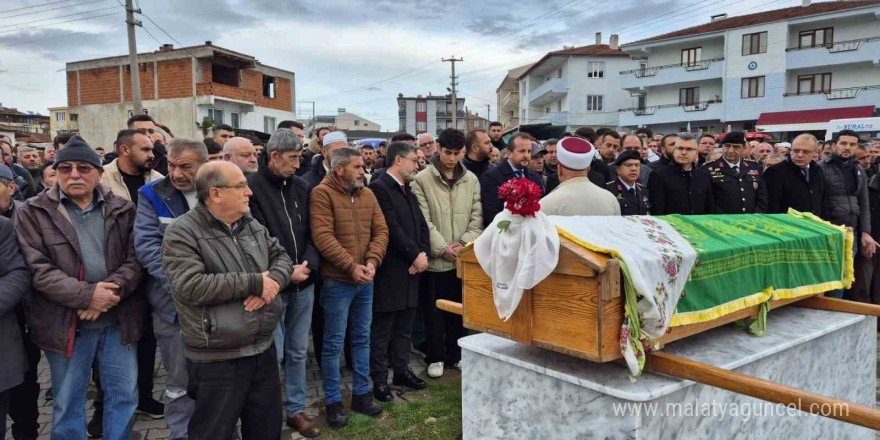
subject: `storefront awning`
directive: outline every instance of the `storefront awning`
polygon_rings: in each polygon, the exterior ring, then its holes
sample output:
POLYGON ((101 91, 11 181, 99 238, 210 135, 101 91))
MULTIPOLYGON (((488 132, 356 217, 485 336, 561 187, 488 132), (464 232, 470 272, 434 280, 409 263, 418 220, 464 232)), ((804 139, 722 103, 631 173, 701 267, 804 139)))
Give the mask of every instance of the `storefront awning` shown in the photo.
POLYGON ((757 130, 767 132, 817 131, 826 130, 828 122, 834 119, 841 119, 871 117, 874 113, 874 106, 861 106, 857 107, 834 108, 824 109, 763 113, 759 116, 756 126, 757 130))

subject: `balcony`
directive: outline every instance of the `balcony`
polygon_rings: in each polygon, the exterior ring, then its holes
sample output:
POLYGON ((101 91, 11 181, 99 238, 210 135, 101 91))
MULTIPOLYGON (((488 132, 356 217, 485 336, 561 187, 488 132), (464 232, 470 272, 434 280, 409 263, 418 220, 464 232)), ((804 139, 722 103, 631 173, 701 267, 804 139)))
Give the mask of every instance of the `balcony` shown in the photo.
POLYGON ((509 107, 518 107, 519 101, 519 91, 510 91, 503 95, 500 104, 502 109, 509 107))
MULTIPOLYGON (((438 109, 436 113, 437 118, 441 118, 450 119, 452 118, 453 112, 450 110, 444 110, 438 109)), ((456 112, 457 118, 461 118, 465 117, 465 111, 463 110, 458 110, 457 108, 456 112)))
POLYGON ((818 92, 784 93, 783 108, 815 109, 833 107, 873 106, 880 101, 880 85, 865 86, 846 88, 832 89, 818 92))
POLYGON ((535 106, 542 105, 558 100, 565 96, 568 92, 568 83, 567 79, 561 78, 553 78, 538 87, 529 93, 529 100, 530 104, 535 106))
POLYGON ((649 106, 642 108, 619 109, 619 125, 624 126, 637 126, 653 124, 674 123, 685 123, 689 121, 698 121, 721 120, 723 115, 720 100, 696 102, 688 105, 672 104, 649 106))
POLYGON ((797 69, 858 63, 876 62, 880 57, 880 37, 871 37, 861 39, 851 40, 807 47, 794 47, 786 49, 786 69, 797 69))
POLYGON ((568 112, 550 112, 543 115, 539 117, 528 120, 527 124, 548 123, 548 122, 554 125, 568 125, 570 121, 570 117, 568 112))
POLYGON ((622 89, 638 89, 655 86, 722 78, 724 57, 720 57, 701 61, 691 64, 674 64, 621 71, 622 79, 622 89))

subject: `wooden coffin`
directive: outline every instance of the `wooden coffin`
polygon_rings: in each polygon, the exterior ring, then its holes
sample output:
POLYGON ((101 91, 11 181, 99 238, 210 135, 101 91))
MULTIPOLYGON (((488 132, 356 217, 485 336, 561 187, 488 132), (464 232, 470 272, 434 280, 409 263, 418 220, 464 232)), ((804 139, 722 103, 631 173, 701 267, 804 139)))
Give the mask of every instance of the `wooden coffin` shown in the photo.
MULTIPOLYGON (((607 362, 622 358, 619 339, 624 316, 624 296, 619 263, 615 258, 585 249, 561 236, 561 247, 558 265, 551 275, 532 289, 526 290, 516 311, 506 323, 499 319, 494 303, 490 277, 481 269, 471 245, 463 251, 457 263, 457 273, 463 284, 461 311, 456 304, 438 301, 438 306, 446 310, 462 314, 464 326, 470 329, 559 352, 596 362, 607 362)), ((667 343, 741 319, 757 315, 759 307, 751 307, 708 322, 670 328, 660 343, 667 343)), ((771 308, 807 298, 802 298, 772 301, 771 308)))

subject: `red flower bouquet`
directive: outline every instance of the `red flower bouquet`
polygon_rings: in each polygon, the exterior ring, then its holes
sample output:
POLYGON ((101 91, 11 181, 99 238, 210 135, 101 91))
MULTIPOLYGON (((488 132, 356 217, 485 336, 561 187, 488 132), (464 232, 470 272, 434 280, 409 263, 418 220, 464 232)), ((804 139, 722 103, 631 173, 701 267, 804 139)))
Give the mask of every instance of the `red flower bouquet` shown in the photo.
POLYGON ((513 214, 525 217, 529 216, 534 217, 536 212, 540 211, 540 206, 539 201, 541 197, 541 190, 538 185, 525 178, 513 178, 504 183, 499 189, 499 198, 506 200, 506 208, 513 214))

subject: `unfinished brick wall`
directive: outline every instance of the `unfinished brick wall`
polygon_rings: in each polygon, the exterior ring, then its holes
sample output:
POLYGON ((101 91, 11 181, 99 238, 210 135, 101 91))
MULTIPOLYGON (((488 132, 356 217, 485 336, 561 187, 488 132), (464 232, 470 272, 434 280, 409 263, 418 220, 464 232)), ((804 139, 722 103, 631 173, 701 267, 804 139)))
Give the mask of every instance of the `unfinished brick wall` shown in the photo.
POLYGON ((176 98, 180 98, 192 96, 192 64, 190 58, 185 59, 171 60, 159 62, 157 71, 158 75, 159 95, 159 99, 176 98))
MULTIPOLYGON (((114 103, 120 102, 120 94, 119 71, 117 66, 79 71, 80 79, 80 95, 81 101, 76 105, 84 105, 114 103)), ((76 83, 75 74, 73 78, 74 88, 76 83)))
MULTIPOLYGON (((141 100, 154 100, 155 98, 154 64, 150 62, 148 63, 140 63, 139 77, 141 92, 141 100)), ((123 84, 126 102, 130 102, 132 98, 131 95, 131 76, 129 66, 123 66, 123 84)))
POLYGON ((77 96, 77 83, 76 72, 66 72, 67 82, 68 106, 78 106, 79 104, 77 96))

